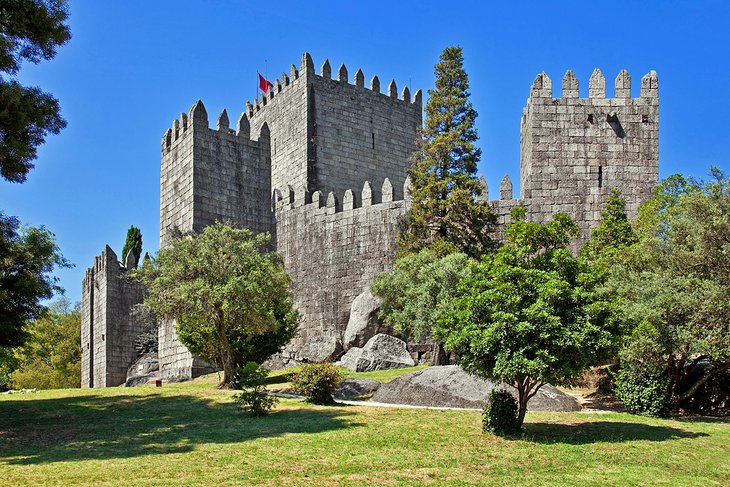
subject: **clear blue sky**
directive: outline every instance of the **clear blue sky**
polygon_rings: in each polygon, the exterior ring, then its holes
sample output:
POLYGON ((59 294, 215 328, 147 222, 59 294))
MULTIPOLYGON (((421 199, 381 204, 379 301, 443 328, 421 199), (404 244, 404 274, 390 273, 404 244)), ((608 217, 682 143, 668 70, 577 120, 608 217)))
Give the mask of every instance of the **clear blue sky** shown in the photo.
POLYGON ((344 62, 351 74, 361 67, 367 79, 377 73, 384 87, 393 77, 398 84, 426 90, 434 85, 433 66, 443 48, 454 43, 463 46, 483 153, 480 169, 493 189, 506 172, 516 184, 519 180, 519 120, 533 78, 544 69, 558 87, 565 71, 572 68, 580 80, 580 96, 586 96, 588 75, 598 66, 606 76, 610 96, 616 74, 624 67, 632 74, 634 96, 638 96, 640 78, 651 69, 658 71, 660 83, 660 177, 677 172, 703 176, 711 164, 730 170, 730 94, 730 40, 730 1, 498 2, 352 2, 207 0, 143 1, 70 0, 72 39, 51 62, 24 66, 19 80, 40 87, 58 97, 69 126, 59 135, 48 138, 25 185, 0 182, 0 209, 28 224, 43 225, 55 232, 63 254, 77 266, 57 273, 69 299, 79 300, 82 274, 107 242, 120 254, 128 226, 134 224, 142 229, 145 250, 155 252, 158 246, 160 140, 174 118, 201 97, 212 120, 225 107, 234 121, 255 93, 256 71, 267 70, 270 79, 298 63, 304 50, 312 54, 316 68, 328 57, 335 71, 344 62))

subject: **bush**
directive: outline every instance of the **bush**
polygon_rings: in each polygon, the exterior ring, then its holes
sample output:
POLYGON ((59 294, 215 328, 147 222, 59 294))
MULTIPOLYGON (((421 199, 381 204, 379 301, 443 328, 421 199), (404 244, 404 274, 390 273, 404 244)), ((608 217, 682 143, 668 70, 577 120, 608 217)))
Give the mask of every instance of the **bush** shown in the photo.
POLYGON ((254 362, 249 362, 245 367, 237 369, 238 383, 245 390, 233 396, 239 409, 250 412, 254 416, 264 416, 268 414, 273 407, 278 403, 278 399, 267 392, 264 385, 268 372, 265 368, 254 362))
POLYGON ((482 414, 483 430, 500 436, 513 435, 520 432, 520 425, 518 421, 518 409, 517 402, 513 396, 508 392, 503 390, 494 390, 490 392, 487 404, 484 409, 482 414))
POLYGON ((324 362, 318 363, 305 364, 297 371, 292 374, 291 379, 292 388, 295 393, 306 397, 307 401, 317 404, 332 404, 334 401, 332 397, 332 393, 344 378, 339 368, 333 364, 324 362))
POLYGON ((616 376, 616 396, 631 413, 659 417, 666 417, 670 412, 671 389, 671 382, 669 378, 656 375, 642 374, 630 368, 622 368, 616 376))

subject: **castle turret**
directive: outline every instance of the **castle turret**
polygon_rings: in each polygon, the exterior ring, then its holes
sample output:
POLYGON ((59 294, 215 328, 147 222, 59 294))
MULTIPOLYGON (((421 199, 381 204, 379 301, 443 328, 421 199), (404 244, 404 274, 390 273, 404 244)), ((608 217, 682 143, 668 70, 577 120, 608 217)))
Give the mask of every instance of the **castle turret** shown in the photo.
POLYGON ((605 77, 597 67, 590 78, 588 85, 588 98, 580 98, 578 80, 572 70, 566 73, 562 82, 562 97, 553 97, 551 80, 543 72, 534 81, 522 118, 521 129, 521 160, 520 187, 523 204, 528 206, 531 218, 541 221, 549 219, 554 213, 563 212, 574 218, 583 229, 583 237, 587 237, 590 231, 597 223, 606 198, 612 189, 618 189, 626 201, 627 211, 630 217, 635 217, 640 204, 649 198, 658 180, 658 83, 656 73, 652 71, 642 79, 641 98, 631 98, 631 75, 623 69, 615 79, 615 97, 606 99, 605 77))

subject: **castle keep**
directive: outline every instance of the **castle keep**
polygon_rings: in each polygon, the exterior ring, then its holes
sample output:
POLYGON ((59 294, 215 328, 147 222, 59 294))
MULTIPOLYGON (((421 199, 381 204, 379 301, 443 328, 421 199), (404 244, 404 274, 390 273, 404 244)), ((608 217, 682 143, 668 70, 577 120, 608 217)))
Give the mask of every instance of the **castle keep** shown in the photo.
MULTIPOLYGON (((406 170, 422 123, 422 91, 411 94, 406 86, 399 93, 393 80, 383 95, 377 75, 366 85, 361 69, 350 78, 344 64, 333 79, 330 63, 326 60, 317 75, 310 55, 305 53, 300 64, 276 80, 270 92, 248 104, 232 130, 226 110, 218 116, 215 129, 210 129, 208 113, 200 101, 173 123, 162 138, 160 240, 163 247, 178 235, 197 231, 218 220, 270 234, 292 280, 296 305, 302 316, 299 334, 284 352, 284 361, 298 358, 298 352, 315 336, 341 341, 353 301, 394 260, 399 226, 409 204, 406 170)), ((509 176, 501 181, 499 199, 489 200, 486 185, 481 199, 492 207, 502 225, 496 231, 499 238, 513 206, 526 205, 530 219, 541 222, 562 211, 577 220, 585 238, 596 224, 610 189, 619 189, 626 200, 629 217, 635 217, 639 204, 649 197, 658 179, 658 97, 656 72, 642 77, 640 98, 631 98, 629 73, 622 71, 616 79, 614 98, 607 98, 604 76, 596 68, 589 82, 589 98, 579 98, 577 77, 569 70, 562 81, 562 96, 554 98, 551 80, 544 72, 536 77, 521 119, 520 198, 514 198, 509 176)), ((124 278, 131 261, 122 266, 108 246, 85 275, 82 298, 82 387, 114 386, 123 383, 136 354, 132 344, 142 328, 129 310, 143 299, 144 289, 124 278)), ((159 324, 159 378, 190 378, 211 368, 195 357, 178 341, 173 321, 159 324)))

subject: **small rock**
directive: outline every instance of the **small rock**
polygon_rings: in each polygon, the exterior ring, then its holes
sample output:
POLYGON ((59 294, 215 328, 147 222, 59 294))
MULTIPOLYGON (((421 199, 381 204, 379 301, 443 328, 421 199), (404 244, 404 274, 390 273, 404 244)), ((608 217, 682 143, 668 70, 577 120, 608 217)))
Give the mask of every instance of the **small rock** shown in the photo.
POLYGON ((341 359, 342 366, 352 371, 359 372, 407 367, 416 365, 407 349, 404 341, 392 336, 383 334, 377 334, 369 340, 363 348, 355 347, 351 348, 341 359))

